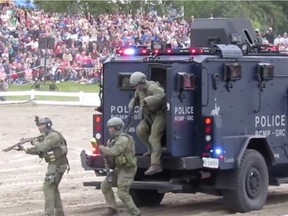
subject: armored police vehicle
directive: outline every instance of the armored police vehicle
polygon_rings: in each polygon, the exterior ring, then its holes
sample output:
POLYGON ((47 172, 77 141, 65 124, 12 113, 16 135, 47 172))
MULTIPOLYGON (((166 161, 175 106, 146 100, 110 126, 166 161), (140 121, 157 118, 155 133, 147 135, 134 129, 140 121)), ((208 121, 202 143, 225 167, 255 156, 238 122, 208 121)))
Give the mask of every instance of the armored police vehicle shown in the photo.
MULTIPOLYGON (((163 172, 150 176, 145 176, 144 171, 150 166, 150 158, 141 156, 146 150, 143 144, 139 142, 135 133, 135 128, 139 122, 136 108, 128 133, 134 136, 136 143, 138 171, 131 189, 131 194, 137 206, 146 206, 159 205, 165 193, 171 192, 178 193, 195 193, 199 192, 223 196, 224 202, 229 210, 235 212, 246 212, 261 209, 265 203, 269 185, 277 185, 288 182, 288 156, 287 121, 288 103, 287 99, 288 87, 288 56, 277 52, 274 48, 261 44, 256 36, 249 20, 240 18, 226 19, 199 19, 194 22, 191 29, 191 48, 175 50, 168 46, 136 47, 124 47, 119 50, 117 55, 104 64, 102 84, 100 113, 93 114, 93 136, 100 138, 101 144, 105 144, 109 136, 105 123, 113 116, 121 117, 126 122, 129 115, 127 106, 134 94, 134 90, 129 86, 129 77, 133 72, 138 71, 144 72, 148 80, 156 80, 165 88, 167 104, 166 121, 166 133, 162 141, 162 161, 163 172)), ((97 175, 103 174, 104 164, 102 156, 96 152, 89 154, 84 151, 81 154, 82 165, 85 170, 94 170, 97 175)), ((84 186, 95 186, 99 189, 100 181, 84 182, 84 186)))

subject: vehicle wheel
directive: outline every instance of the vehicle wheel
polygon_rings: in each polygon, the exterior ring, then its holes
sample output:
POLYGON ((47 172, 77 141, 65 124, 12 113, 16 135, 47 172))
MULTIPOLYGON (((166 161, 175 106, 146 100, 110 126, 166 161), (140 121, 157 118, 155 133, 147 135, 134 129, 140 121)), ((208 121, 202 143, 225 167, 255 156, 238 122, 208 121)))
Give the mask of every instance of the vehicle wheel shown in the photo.
POLYGON ((269 178, 268 175, 268 171, 266 163, 262 155, 258 151, 250 149, 247 149, 242 157, 240 167, 235 170, 231 172, 231 180, 235 182, 236 186, 235 190, 224 190, 223 195, 224 201, 230 211, 237 212, 242 212, 242 213, 250 211, 262 209, 265 203, 267 197, 268 191, 268 182, 269 178))
POLYGON ((131 197, 133 198, 134 202, 137 207, 145 207, 158 206, 161 202, 165 194, 158 193, 158 191, 154 190, 133 189, 132 190, 131 188, 130 193, 131 197))

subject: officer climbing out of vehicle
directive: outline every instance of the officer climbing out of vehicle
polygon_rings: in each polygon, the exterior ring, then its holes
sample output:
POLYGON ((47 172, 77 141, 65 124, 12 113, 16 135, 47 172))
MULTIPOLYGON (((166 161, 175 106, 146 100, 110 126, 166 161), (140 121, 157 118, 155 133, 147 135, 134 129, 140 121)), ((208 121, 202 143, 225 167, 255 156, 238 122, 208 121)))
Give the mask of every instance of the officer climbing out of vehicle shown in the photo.
POLYGON ((161 156, 161 139, 165 131, 165 115, 166 107, 165 94, 164 90, 159 83, 152 81, 148 81, 144 73, 140 72, 134 72, 130 78, 130 85, 136 88, 134 96, 130 102, 128 106, 129 110, 133 110, 136 105, 139 105, 139 112, 142 112, 142 119, 136 129, 137 135, 143 144, 144 143, 147 147, 148 151, 143 156, 151 156, 151 164, 149 168, 145 173, 145 175, 153 175, 157 173, 162 172, 162 168, 160 160, 161 156))
POLYGON ((114 117, 107 121, 107 125, 111 138, 107 143, 107 146, 99 145, 99 150, 102 155, 105 156, 107 162, 110 168, 115 170, 111 173, 112 177, 112 182, 106 178, 101 184, 101 190, 105 197, 106 202, 108 205, 108 212, 102 215, 110 216, 113 215, 118 215, 117 207, 114 195, 112 188, 112 185, 117 184, 117 193, 119 198, 123 203, 128 212, 132 216, 141 216, 140 210, 136 206, 132 198, 129 193, 130 188, 137 170, 137 160, 135 156, 135 147, 133 138, 129 135, 123 132, 125 124, 119 117, 114 117))
POLYGON ((70 169, 67 157, 67 152, 68 152, 66 140, 60 132, 56 131, 52 128, 52 122, 48 117, 40 118, 36 115, 35 120, 36 124, 40 132, 43 136, 43 138, 37 141, 32 141, 31 143, 34 147, 28 148, 22 146, 18 146, 13 149, 20 151, 24 151, 28 154, 37 155, 41 158, 44 158, 48 164, 47 171, 44 181, 43 190, 45 199, 45 203, 44 216, 64 216, 64 212, 61 198, 60 193, 58 188, 61 180, 66 169, 70 169))

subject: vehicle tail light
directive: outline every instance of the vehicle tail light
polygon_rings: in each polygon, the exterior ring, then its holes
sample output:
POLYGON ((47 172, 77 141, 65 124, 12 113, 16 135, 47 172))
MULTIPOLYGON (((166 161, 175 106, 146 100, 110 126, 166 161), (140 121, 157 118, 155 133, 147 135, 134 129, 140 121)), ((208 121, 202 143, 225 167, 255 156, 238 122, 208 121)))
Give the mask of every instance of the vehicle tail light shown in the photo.
POLYGON ((213 132, 214 124, 214 118, 211 116, 207 116, 203 118, 204 132, 204 136, 203 140, 204 144, 203 149, 201 155, 203 157, 212 157, 222 159, 224 158, 224 154, 225 152, 221 146, 219 146, 215 145, 214 140, 214 130, 213 132))
POLYGON ((99 145, 103 143, 102 133, 103 125, 103 115, 101 114, 94 114, 93 117, 93 138, 96 140, 93 142, 91 142, 93 155, 99 155, 100 153, 98 148, 98 144, 99 145))
POLYGON ((213 144, 212 146, 213 140, 213 118, 211 117, 204 117, 203 121, 204 129, 204 145, 202 153, 202 157, 205 157, 210 156, 211 149, 213 148, 213 144))

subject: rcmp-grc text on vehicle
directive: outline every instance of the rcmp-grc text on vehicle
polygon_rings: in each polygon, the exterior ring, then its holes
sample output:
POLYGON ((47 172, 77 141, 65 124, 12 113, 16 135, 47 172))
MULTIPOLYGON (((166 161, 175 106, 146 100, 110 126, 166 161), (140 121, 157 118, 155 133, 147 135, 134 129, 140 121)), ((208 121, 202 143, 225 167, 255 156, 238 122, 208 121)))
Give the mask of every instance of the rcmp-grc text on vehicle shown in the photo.
MULTIPOLYGON (((199 192, 223 196, 224 202, 229 210, 235 212, 246 212, 261 209, 265 204, 269 185, 277 185, 288 182, 288 144, 287 140, 288 84, 288 56, 275 51, 274 47, 260 44, 259 40, 256 36, 249 20, 240 18, 230 19, 196 19, 192 25, 191 34, 191 48, 176 50, 166 47, 125 47, 118 50, 118 55, 105 62, 101 89, 101 113, 93 114, 93 137, 101 135, 101 144, 105 143, 109 136, 105 124, 110 117, 117 116, 127 122, 128 114, 128 104, 134 94, 134 89, 129 86, 129 76, 136 71, 142 71, 149 80, 157 81, 165 88, 167 105, 166 122, 166 134, 162 141, 162 162, 163 172, 152 176, 145 176, 144 171, 150 166, 150 158, 141 156, 146 150, 144 145, 139 142, 135 133, 135 128, 139 122, 136 108, 128 133, 136 139, 138 170, 130 193, 138 206, 146 206, 159 205, 165 193, 171 192, 178 193, 195 193, 199 192)), ((103 157, 95 152, 89 155, 83 150, 81 154, 82 165, 85 170, 95 170, 96 175, 105 174, 103 157)), ((96 186, 98 189, 101 182, 84 182, 85 186, 96 186)))

